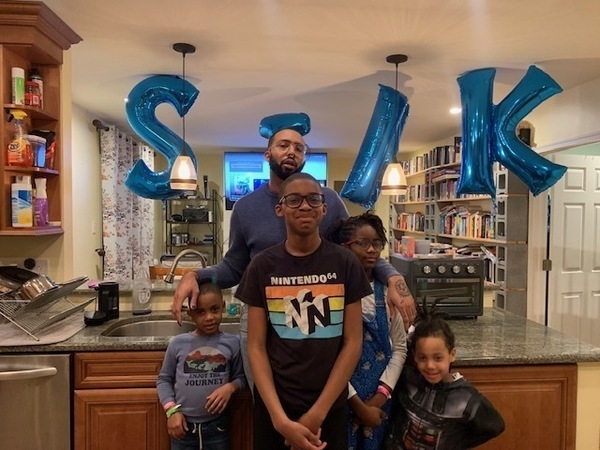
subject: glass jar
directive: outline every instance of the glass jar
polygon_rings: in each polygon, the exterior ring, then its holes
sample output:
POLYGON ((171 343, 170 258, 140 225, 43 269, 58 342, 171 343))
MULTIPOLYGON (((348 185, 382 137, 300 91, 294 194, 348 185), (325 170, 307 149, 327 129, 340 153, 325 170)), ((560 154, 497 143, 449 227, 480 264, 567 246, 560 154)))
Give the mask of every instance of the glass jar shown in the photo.
POLYGON ((25 105, 31 106, 33 107, 40 108, 41 96, 39 86, 36 82, 32 81, 27 81, 25 84, 25 90, 24 99, 25 105))

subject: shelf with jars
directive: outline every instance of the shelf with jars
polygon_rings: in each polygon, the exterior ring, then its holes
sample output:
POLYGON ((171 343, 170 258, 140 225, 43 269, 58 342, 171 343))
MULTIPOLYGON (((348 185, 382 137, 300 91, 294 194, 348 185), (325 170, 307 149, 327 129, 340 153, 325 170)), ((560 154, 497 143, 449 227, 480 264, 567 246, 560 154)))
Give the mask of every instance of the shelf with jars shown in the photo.
MULTIPOLYGON (((62 234, 61 165, 61 147, 60 74, 64 51, 81 41, 80 37, 44 4, 39 2, 0 1, 0 21, 4 28, 0 40, 0 102, 3 112, 0 128, 0 226, 0 236, 31 236, 62 234), (33 214, 29 223, 27 208, 22 208, 26 217, 24 221, 13 218, 13 185, 24 181, 31 184, 31 194, 35 195, 35 178, 44 179, 47 201, 47 220, 36 220, 33 214), (25 133, 22 149, 24 157, 18 161, 8 151, 15 138, 15 116, 23 115, 22 123, 25 133), (34 89, 26 96, 25 87, 34 89), (25 80, 19 80, 19 74, 23 74, 25 80)), ((17 195, 15 203, 20 204, 17 195)))

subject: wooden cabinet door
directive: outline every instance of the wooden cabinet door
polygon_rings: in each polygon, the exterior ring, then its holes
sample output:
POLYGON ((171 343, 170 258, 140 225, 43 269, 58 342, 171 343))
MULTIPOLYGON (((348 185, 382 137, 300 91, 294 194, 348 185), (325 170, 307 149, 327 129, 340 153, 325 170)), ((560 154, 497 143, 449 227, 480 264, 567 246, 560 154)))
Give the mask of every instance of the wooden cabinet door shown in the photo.
POLYGON ((478 448, 489 450, 523 449, 532 450, 575 450, 576 426, 577 365, 558 365, 501 366, 491 367, 468 367, 456 368, 459 372, 493 403, 504 419, 506 426, 504 433, 478 448))
POLYGON ((230 449, 235 450, 252 450, 252 395, 249 389, 245 389, 244 391, 237 394, 232 397, 229 405, 230 415, 230 449))
POLYGON ((74 450, 112 450, 116 449, 139 450, 169 450, 169 442, 163 410, 158 401, 156 389, 152 388, 129 388, 125 389, 102 389, 76 390, 74 396, 74 450))

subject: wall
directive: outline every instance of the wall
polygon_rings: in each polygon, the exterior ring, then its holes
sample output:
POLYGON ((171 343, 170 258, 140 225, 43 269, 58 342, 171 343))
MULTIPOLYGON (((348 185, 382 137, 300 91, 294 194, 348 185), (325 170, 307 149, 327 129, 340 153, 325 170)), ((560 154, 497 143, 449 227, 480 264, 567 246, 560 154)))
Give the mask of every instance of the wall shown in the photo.
POLYGON ((95 250, 102 247, 101 195, 100 190, 101 176, 99 142, 99 136, 91 121, 97 118, 74 104, 72 111, 72 127, 73 149, 71 156, 73 169, 72 174, 73 195, 71 199, 72 203, 73 216, 72 233, 74 245, 73 254, 73 276, 87 275, 91 279, 100 279, 102 275, 102 260, 95 250))
POLYGON ((572 88, 554 96, 546 101, 532 112, 526 119, 532 123, 535 129, 534 141, 538 149, 553 146, 560 146, 561 142, 567 142, 586 135, 597 133, 600 129, 600 107, 600 78, 596 79, 572 88))
POLYGON ((578 366, 577 416, 576 449, 581 450, 600 449, 600 408, 597 407, 600 400, 600 363, 580 363, 578 366))

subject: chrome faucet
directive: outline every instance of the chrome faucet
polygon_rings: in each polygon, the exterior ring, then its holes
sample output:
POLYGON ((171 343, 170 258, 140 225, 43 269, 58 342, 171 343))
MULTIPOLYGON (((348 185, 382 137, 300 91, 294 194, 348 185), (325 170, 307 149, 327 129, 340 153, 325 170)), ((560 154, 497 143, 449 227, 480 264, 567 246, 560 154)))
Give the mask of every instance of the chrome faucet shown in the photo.
POLYGON ((164 281, 169 284, 173 283, 174 279, 174 274, 177 266, 179 262, 182 257, 188 254, 194 254, 200 257, 202 268, 207 268, 207 263, 206 259, 204 255, 198 251, 194 249, 185 249, 176 255, 170 270, 168 274, 165 276, 164 281))

